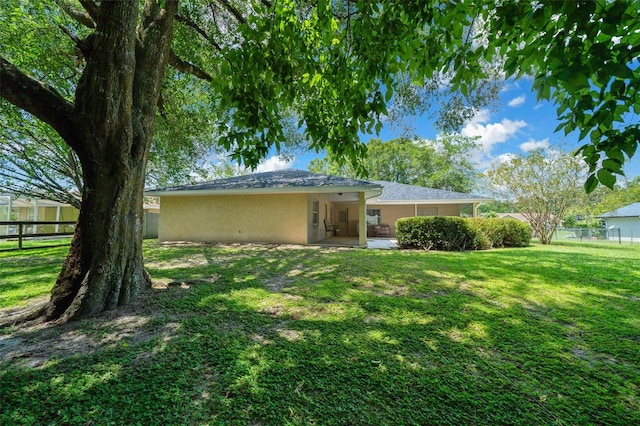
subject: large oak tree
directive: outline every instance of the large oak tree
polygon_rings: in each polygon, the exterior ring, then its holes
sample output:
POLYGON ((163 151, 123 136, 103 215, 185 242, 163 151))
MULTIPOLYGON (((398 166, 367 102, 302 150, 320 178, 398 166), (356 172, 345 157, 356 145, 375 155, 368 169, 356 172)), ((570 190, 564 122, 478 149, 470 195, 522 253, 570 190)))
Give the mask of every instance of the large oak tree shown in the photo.
POLYGON ((51 127, 77 156, 84 171, 80 218, 70 250, 43 318, 65 320, 87 316, 128 302, 149 285, 141 253, 142 190, 158 113, 163 107, 163 93, 176 82, 183 82, 183 109, 205 106, 213 110, 220 144, 250 166, 286 141, 283 119, 295 115, 311 149, 327 149, 335 156, 356 160, 364 152, 358 133, 377 131, 401 81, 425 82, 437 74, 448 75, 447 85, 465 95, 475 90, 474 82, 487 78, 483 64, 504 56, 507 75, 533 74, 540 97, 558 101, 567 129, 579 128, 592 142, 581 151, 597 170, 600 151, 610 159, 594 178, 608 184, 637 144, 638 127, 623 120, 636 106, 638 71, 631 66, 638 53, 638 24, 633 1, 603 2, 564 2, 422 1, 365 0, 319 1, 150 0, 138 1, 53 0, 34 2, 5 0, 0 11, 0 97, 51 127), (60 66, 55 54, 67 55, 66 65, 60 66))

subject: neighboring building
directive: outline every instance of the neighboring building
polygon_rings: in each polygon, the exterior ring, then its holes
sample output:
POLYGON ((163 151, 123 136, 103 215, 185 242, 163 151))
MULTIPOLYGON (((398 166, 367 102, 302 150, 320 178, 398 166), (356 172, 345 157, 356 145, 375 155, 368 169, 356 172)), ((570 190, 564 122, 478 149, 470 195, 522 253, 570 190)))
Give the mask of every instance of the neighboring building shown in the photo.
MULTIPOLYGON (((60 203, 55 201, 38 199, 30 200, 19 198, 9 194, 0 194, 0 221, 76 221, 78 217, 78 210, 74 207, 68 204, 60 203)), ((65 232, 64 227, 57 225, 39 225, 37 228, 37 233, 65 232)), ((0 226, 0 234, 7 235, 12 234, 14 230, 10 225, 0 226)), ((29 232, 36 232, 34 229, 29 232)), ((68 228, 72 230, 73 226, 68 228)))
POLYGON ((620 236, 625 239, 640 239, 640 202, 634 203, 606 213, 598 216, 597 217, 606 221, 605 227, 608 229, 620 229, 620 236))
POLYGON ((209 182, 147 191, 146 195, 161 197, 159 241, 244 242, 311 244, 332 236, 357 238, 357 246, 366 246, 366 235, 391 237, 395 236, 395 221, 401 217, 426 215, 475 216, 478 203, 491 200, 488 198, 387 182, 371 182, 294 170, 284 170, 216 180, 209 182))
POLYGON ((497 213, 496 215, 498 219, 499 218, 514 219, 522 222, 529 223, 529 220, 521 213, 497 213))
MULTIPOLYGON (((55 201, 39 199, 28 200, 9 194, 0 194, 0 221, 29 221, 66 222, 77 221, 79 214, 79 210, 73 206, 55 201)), ((158 227, 159 205, 155 204, 145 204, 144 208, 143 229, 144 238, 158 238, 158 227)), ((27 227, 25 232, 32 233, 72 232, 75 225, 37 225, 36 229, 27 227)), ((0 235, 9 235, 17 232, 17 227, 3 224, 0 228, 0 235)))

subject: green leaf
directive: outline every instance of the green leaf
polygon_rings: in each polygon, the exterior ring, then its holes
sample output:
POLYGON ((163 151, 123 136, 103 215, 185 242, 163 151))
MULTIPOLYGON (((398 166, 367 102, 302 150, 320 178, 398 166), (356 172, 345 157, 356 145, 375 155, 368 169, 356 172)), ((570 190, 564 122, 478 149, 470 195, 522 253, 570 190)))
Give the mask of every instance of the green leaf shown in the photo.
MULTIPOLYGON (((600 182, 601 183, 607 187, 611 189, 613 189, 617 179, 616 178, 609 170, 605 169, 600 169, 597 173, 597 177, 600 182)), ((590 192, 592 191, 588 191, 586 192, 590 192)))
POLYGON ((622 164, 619 162, 615 160, 611 159, 605 159, 602 164, 603 168, 608 170, 613 173, 622 174, 622 164))
POLYGON ((588 194, 594 191, 598 185, 598 180, 595 175, 591 174, 587 179, 584 184, 584 188, 586 193, 588 194))

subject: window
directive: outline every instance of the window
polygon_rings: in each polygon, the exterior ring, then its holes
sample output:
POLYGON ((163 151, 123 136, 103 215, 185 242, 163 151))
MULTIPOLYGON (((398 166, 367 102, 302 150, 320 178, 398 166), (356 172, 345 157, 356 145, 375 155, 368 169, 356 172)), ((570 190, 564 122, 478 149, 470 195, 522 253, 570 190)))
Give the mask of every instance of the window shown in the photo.
POLYGON ((417 216, 436 216, 438 215, 438 211, 437 207, 418 207, 417 210, 417 216))
POLYGON ((312 200, 312 224, 315 226, 319 225, 319 201, 317 200, 312 200))
POLYGON ((381 223, 381 216, 380 209, 367 209, 366 212, 366 221, 367 225, 377 225, 381 223))
POLYGON ((471 204, 462 204, 459 206, 460 216, 461 217, 473 217, 473 205, 471 204))

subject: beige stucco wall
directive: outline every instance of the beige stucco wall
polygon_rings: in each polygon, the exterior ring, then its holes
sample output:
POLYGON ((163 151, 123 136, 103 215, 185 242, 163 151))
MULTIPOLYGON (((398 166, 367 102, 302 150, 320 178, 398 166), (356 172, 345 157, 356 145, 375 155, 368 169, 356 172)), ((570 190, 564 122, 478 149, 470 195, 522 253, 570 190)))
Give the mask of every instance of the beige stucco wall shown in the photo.
MULTIPOLYGON (((408 205, 372 205, 367 205, 367 209, 380 209, 381 219, 381 223, 390 225, 391 229, 391 237, 395 237, 395 223, 399 218, 416 216, 416 206, 412 204, 408 205)), ((460 216, 460 210, 458 204, 440 204, 438 205, 418 205, 418 208, 436 208, 438 216, 460 216)))
POLYGON ((309 198, 306 194, 246 195, 183 196, 162 196, 160 206, 159 241, 239 242, 291 243, 308 244, 309 198))

